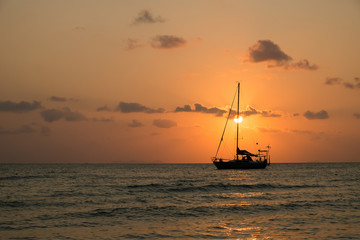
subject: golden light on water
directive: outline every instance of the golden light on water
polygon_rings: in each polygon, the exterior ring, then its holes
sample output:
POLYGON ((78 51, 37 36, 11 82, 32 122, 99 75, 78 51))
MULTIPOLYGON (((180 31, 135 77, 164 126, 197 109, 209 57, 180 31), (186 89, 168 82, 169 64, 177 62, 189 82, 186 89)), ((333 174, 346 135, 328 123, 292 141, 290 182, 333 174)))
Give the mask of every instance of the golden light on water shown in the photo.
POLYGON ((243 120, 242 116, 237 117, 239 118, 234 118, 234 121, 237 123, 241 123, 243 120))

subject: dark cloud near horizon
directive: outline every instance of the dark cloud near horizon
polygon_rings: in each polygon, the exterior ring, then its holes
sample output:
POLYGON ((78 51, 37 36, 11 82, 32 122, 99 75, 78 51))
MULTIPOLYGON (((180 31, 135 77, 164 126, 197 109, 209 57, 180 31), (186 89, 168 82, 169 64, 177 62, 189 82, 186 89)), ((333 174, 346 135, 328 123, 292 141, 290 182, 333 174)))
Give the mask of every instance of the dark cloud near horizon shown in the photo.
POLYGON ((149 24, 156 23, 161 23, 165 22, 165 19, 160 16, 154 17, 150 11, 148 10, 143 10, 139 12, 137 17, 135 19, 133 23, 135 24, 146 23, 151 23, 149 24))
POLYGON ((247 61, 254 63, 259 63, 263 62, 267 63, 267 68, 281 68, 287 70, 314 70, 318 69, 318 65, 310 64, 307 59, 303 59, 297 62, 293 62, 291 57, 281 50, 279 46, 270 40, 258 40, 253 46, 249 47, 247 57, 247 61))
POLYGON ((153 37, 151 41, 151 45, 153 48, 160 49, 170 49, 180 47, 185 45, 186 44, 186 40, 183 38, 171 35, 158 35, 154 37, 153 37))
POLYGON ((162 113, 166 111, 162 108, 155 109, 147 107, 141 104, 137 103, 120 102, 117 107, 115 111, 119 111, 123 113, 141 113, 139 112, 151 114, 154 113, 162 113))
POLYGON ((360 119, 360 113, 354 113, 353 115, 356 119, 360 119))
POLYGON ((259 115, 263 117, 280 117, 283 115, 276 113, 274 113, 270 110, 258 110, 251 106, 247 106, 247 109, 239 112, 240 116, 247 117, 251 116, 252 115, 259 115))
POLYGON ((327 77, 325 80, 325 85, 341 85, 345 88, 352 89, 360 89, 360 79, 358 77, 354 77, 354 82, 347 82, 342 79, 343 78, 335 77, 327 77))
POLYGON ((63 119, 66 121, 83 121, 88 119, 85 116, 78 112, 74 112, 72 111, 68 108, 63 108, 62 110, 52 109, 48 109, 41 112, 41 115, 45 122, 52 122, 57 121, 63 119))
POLYGON ((196 112, 209 114, 213 114, 217 116, 224 116, 222 115, 228 111, 215 107, 213 107, 209 108, 197 103, 198 104, 194 104, 195 109, 192 109, 190 105, 184 105, 184 107, 177 107, 174 112, 196 112))
POLYGON ((310 120, 321 119, 328 119, 329 117, 328 113, 326 112, 328 111, 322 110, 318 112, 314 112, 307 110, 309 111, 306 111, 303 115, 306 119, 310 120))
POLYGON ((10 101, 3 101, 1 102, 0 103, 0 111, 8 112, 21 113, 27 112, 31 111, 36 110, 42 107, 40 102, 37 101, 29 102, 22 101, 18 103, 10 101))
POLYGON ((137 127, 141 127, 144 125, 142 123, 137 120, 132 120, 132 122, 128 124, 128 127, 136 128, 137 127))
MULTIPOLYGON (((215 114, 215 115, 220 117, 224 115, 226 113, 228 113, 228 111, 215 107, 209 108, 205 107, 200 104, 194 104, 195 108, 196 109, 192 109, 190 105, 184 105, 184 107, 177 107, 174 112, 197 112, 211 114, 215 114)), ((247 117, 253 115, 260 115, 263 117, 280 117, 283 115, 276 113, 275 113, 270 110, 258 110, 250 106, 247 106, 247 109, 243 111, 240 111, 239 114, 244 117, 247 117)), ((233 110, 232 110, 230 118, 235 117, 237 111, 233 110)))
POLYGON ((14 135, 18 134, 31 133, 36 132, 36 130, 30 126, 28 125, 23 125, 20 127, 15 129, 9 130, 0 129, 0 134, 9 135, 14 135))
POLYGON ((156 119, 153 121, 153 125, 160 128, 167 128, 176 127, 177 125, 178 124, 174 121, 166 119, 156 119))

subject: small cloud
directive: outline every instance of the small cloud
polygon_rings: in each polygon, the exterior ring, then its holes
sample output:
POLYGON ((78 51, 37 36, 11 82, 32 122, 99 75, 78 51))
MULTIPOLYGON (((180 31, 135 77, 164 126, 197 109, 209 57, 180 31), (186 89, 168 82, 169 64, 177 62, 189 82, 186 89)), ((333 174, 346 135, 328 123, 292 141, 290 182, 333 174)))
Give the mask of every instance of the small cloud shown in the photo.
POLYGON ((41 115, 45 121, 50 122, 59 121, 57 120, 63 119, 66 121, 78 121, 87 120, 87 118, 85 116, 78 112, 74 112, 72 111, 68 108, 63 108, 62 110, 52 109, 48 109, 41 112, 41 115))
POLYGON ((247 117, 253 115, 261 115, 263 117, 281 117, 282 115, 278 113, 275 113, 270 110, 258 110, 253 107, 248 105, 246 110, 240 112, 239 114, 244 117, 247 117))
POLYGON ((308 60, 307 59, 303 59, 299 61, 294 63, 290 63, 289 65, 283 67, 286 69, 293 70, 317 70, 318 68, 319 67, 315 64, 310 64, 308 60))
POLYGON ((134 24, 147 23, 160 23, 165 22, 165 19, 164 19, 160 16, 155 17, 151 14, 149 10, 142 10, 135 19, 134 22, 134 24))
POLYGON ((341 85, 346 88, 349 89, 360 89, 360 79, 357 77, 354 78, 354 82, 347 82, 342 79, 338 77, 327 77, 325 80, 325 84, 328 85, 341 85))
POLYGON ((356 119, 360 119, 360 113, 354 113, 353 115, 356 119))
POLYGON ((2 101, 4 102, 0 102, 0 111, 8 112, 21 113, 27 112, 31 111, 36 110, 42 107, 40 102, 37 101, 29 102, 22 101, 18 103, 10 101, 2 101))
POLYGON ((325 84, 328 85, 336 85, 341 84, 343 80, 341 78, 337 77, 327 77, 325 80, 325 84))
POLYGON ((160 128, 167 128, 176 127, 177 125, 178 124, 174 121, 165 119, 156 119, 153 121, 153 125, 160 128))
POLYGON ((293 116, 296 117, 300 115, 299 113, 294 113, 293 116))
POLYGON ((195 104, 195 110, 193 111, 198 112, 211 114, 215 114, 217 116, 222 116, 225 112, 226 114, 226 111, 218 108, 217 107, 213 107, 209 108, 205 107, 200 104, 195 104))
POLYGON ((194 111, 192 110, 190 105, 184 105, 184 107, 177 107, 175 110, 175 112, 190 112, 194 111))
POLYGON ((130 127, 134 128, 143 126, 144 125, 140 122, 136 120, 132 120, 132 122, 128 124, 128 127, 130 127))
POLYGON ((328 113, 324 110, 320 110, 322 111, 316 112, 306 111, 303 115, 306 119, 310 120, 319 119, 328 119, 329 117, 328 113))
POLYGON ((116 109, 116 110, 121 112, 124 113, 134 113, 141 112, 150 114, 153 113, 163 113, 165 110, 163 108, 153 109, 145 106, 138 103, 134 103, 120 102, 116 109))
POLYGON ((144 47, 144 45, 140 44, 140 40, 136 39, 128 38, 126 42, 126 50, 132 50, 138 48, 144 47))
POLYGON ((352 83, 348 82, 344 82, 343 85, 346 89, 347 88, 354 89, 356 85, 355 85, 352 83))
POLYGON ((68 99, 63 97, 51 96, 49 99, 49 100, 59 102, 63 102, 68 101, 68 99))
POLYGON ((281 50, 279 46, 270 40, 258 40, 253 46, 249 47, 245 62, 257 63, 266 62, 268 68, 281 68, 285 70, 314 70, 318 69, 318 66, 314 64, 310 64, 307 59, 303 59, 297 62, 292 62, 293 59, 283 51, 281 50))
POLYGON ((194 104, 195 108, 193 110, 190 105, 184 105, 184 107, 177 107, 174 112, 197 112, 201 113, 214 114, 217 116, 224 116, 222 115, 228 111, 215 107, 213 107, 209 108, 197 103, 198 104, 194 104))
POLYGON ((60 110, 52 109, 48 109, 43 111, 42 110, 41 115, 45 121, 50 122, 56 121, 61 119, 62 117, 63 119, 63 112, 60 110))
POLYGON ((175 36, 171 35, 160 35, 153 37, 151 41, 151 45, 153 48, 160 49, 170 49, 180 47, 185 45, 186 44, 186 40, 180 37, 175 36))
POLYGON ((250 47, 249 46, 248 53, 248 57, 250 62, 256 63, 260 62, 273 61, 281 65, 281 63, 285 63, 291 60, 292 60, 292 58, 282 51, 278 45, 269 40, 258 40, 257 43, 250 47))
POLYGON ((99 107, 95 110, 100 111, 112 111, 105 105, 101 107, 99 107))
POLYGON ((0 134, 9 135, 14 135, 18 134, 31 133, 36 132, 31 126, 27 125, 24 125, 20 127, 12 130, 6 130, 0 129, 0 134))

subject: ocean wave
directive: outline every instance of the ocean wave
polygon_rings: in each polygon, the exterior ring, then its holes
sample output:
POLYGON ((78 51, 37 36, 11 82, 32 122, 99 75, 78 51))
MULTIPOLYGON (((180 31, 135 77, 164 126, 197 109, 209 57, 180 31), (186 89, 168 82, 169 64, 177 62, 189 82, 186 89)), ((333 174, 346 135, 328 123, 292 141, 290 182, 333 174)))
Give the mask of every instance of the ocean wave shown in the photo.
POLYGON ((16 176, 12 176, 0 177, 0 181, 10 180, 14 180, 33 179, 50 178, 52 178, 52 176, 46 175, 32 175, 24 176, 14 175, 16 176))
POLYGON ((212 184, 197 185, 189 184, 157 184, 151 183, 153 184, 149 184, 129 185, 127 186, 128 188, 145 190, 150 190, 160 192, 189 192, 206 191, 204 192, 219 190, 251 190, 251 189, 255 190, 278 189, 292 189, 311 188, 315 188, 322 187, 319 185, 309 185, 303 184, 305 185, 272 184, 268 183, 269 184, 226 184, 222 183, 212 184))

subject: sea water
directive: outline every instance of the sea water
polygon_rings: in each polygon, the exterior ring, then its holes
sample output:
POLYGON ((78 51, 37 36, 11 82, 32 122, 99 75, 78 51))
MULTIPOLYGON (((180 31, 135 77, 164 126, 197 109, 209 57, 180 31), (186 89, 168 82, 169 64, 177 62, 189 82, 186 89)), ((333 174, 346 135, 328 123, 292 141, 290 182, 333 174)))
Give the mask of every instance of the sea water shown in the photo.
POLYGON ((254 170, 216 170, 212 164, 115 165, 0 165, 0 239, 360 239, 360 163, 323 163, 321 164, 273 164, 266 169, 254 170))

